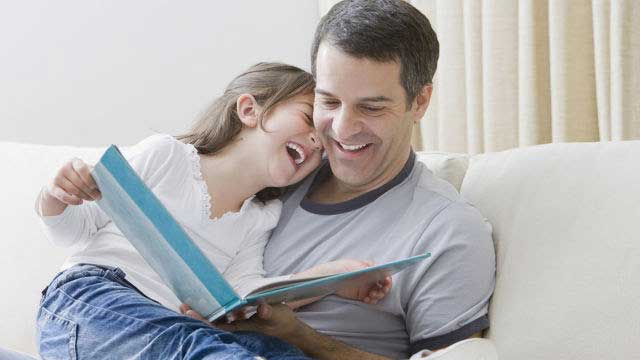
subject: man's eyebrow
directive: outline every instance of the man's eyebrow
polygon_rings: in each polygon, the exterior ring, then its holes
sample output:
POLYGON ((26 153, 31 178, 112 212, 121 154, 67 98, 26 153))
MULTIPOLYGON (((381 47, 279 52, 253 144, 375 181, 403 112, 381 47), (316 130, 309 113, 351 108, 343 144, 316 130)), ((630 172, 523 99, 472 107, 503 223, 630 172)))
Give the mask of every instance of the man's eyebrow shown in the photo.
MULTIPOLYGON (((358 99, 359 102, 391 102, 393 101, 389 98, 384 96, 376 96, 372 97, 366 97, 358 99)), ((335 98, 336 96, 329 92, 328 91, 316 88, 315 92, 317 94, 335 98)))
POLYGON ((334 97, 336 96, 329 92, 328 91, 317 88, 315 90, 316 95, 317 94, 322 95, 330 97, 334 97))
POLYGON ((377 96, 375 97, 370 97, 360 98, 359 101, 368 102, 391 102, 393 101, 389 98, 384 96, 377 96))

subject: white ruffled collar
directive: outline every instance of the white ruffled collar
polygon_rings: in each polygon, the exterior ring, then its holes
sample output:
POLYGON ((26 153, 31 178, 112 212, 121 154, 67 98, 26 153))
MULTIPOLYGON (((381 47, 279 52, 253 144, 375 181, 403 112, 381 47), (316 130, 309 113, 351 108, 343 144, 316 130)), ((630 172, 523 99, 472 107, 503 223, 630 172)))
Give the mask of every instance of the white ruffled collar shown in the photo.
POLYGON ((186 144, 184 143, 191 166, 192 174, 200 191, 201 206, 200 206, 202 218, 206 220, 214 222, 223 219, 231 219, 239 216, 243 214, 255 205, 254 198, 255 200, 255 195, 250 197, 244 201, 239 211, 235 212, 228 212, 218 218, 212 218, 212 204, 213 202, 206 183, 202 174, 200 158, 196 148, 191 144, 186 144))

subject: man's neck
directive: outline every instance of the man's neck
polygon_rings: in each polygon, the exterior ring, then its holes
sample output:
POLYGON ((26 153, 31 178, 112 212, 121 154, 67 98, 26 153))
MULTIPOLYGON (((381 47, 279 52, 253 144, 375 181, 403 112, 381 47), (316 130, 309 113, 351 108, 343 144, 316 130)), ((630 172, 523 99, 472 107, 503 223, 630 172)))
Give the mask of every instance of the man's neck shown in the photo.
POLYGON ((336 177, 332 172, 317 184, 314 187, 308 195, 309 199, 314 202, 324 204, 336 204, 351 200, 374 190, 392 181, 402 171, 411 155, 409 152, 409 157, 405 158, 405 161, 399 162, 397 166, 385 176, 380 176, 365 184, 361 185, 352 185, 342 181, 336 177))

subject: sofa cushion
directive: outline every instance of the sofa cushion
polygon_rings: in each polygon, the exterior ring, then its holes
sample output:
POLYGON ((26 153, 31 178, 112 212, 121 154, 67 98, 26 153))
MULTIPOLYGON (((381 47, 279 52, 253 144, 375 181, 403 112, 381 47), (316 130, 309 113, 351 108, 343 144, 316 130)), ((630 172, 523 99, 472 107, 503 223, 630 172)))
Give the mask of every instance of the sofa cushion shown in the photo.
POLYGON ((35 354, 35 317, 40 298, 40 292, 57 272, 69 250, 56 247, 46 240, 40 229, 37 216, 34 211, 34 203, 39 190, 53 175, 66 160, 76 156, 92 163, 97 160, 102 151, 98 149, 19 144, 8 142, 0 142, 0 207, 0 213, 3 235, 0 245, 2 282, 0 280, 0 318, 2 322, 0 329, 0 345, 15 350, 35 354))
POLYGON ((425 151, 421 152, 417 152, 417 160, 426 164, 429 169, 438 177, 445 180, 454 185, 457 190, 459 191, 469 163, 469 156, 466 154, 461 154, 441 152, 432 152, 425 151))
POLYGON ((531 147, 473 157, 462 185, 462 195, 471 201, 493 224, 497 255, 497 283, 490 307, 491 327, 487 336, 495 341, 500 359, 629 359, 639 357, 637 342, 640 333, 640 254, 640 141, 623 142, 558 144, 531 147))

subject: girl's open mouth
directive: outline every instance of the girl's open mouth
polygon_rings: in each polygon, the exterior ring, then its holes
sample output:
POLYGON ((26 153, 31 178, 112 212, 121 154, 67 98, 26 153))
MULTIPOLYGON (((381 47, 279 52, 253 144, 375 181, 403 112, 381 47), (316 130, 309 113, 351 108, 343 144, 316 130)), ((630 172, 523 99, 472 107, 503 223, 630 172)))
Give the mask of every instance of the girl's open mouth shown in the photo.
POLYGON ((290 157, 293 161, 295 165, 300 166, 306 159, 306 155, 303 147, 293 142, 287 142, 286 147, 287 151, 290 157))

